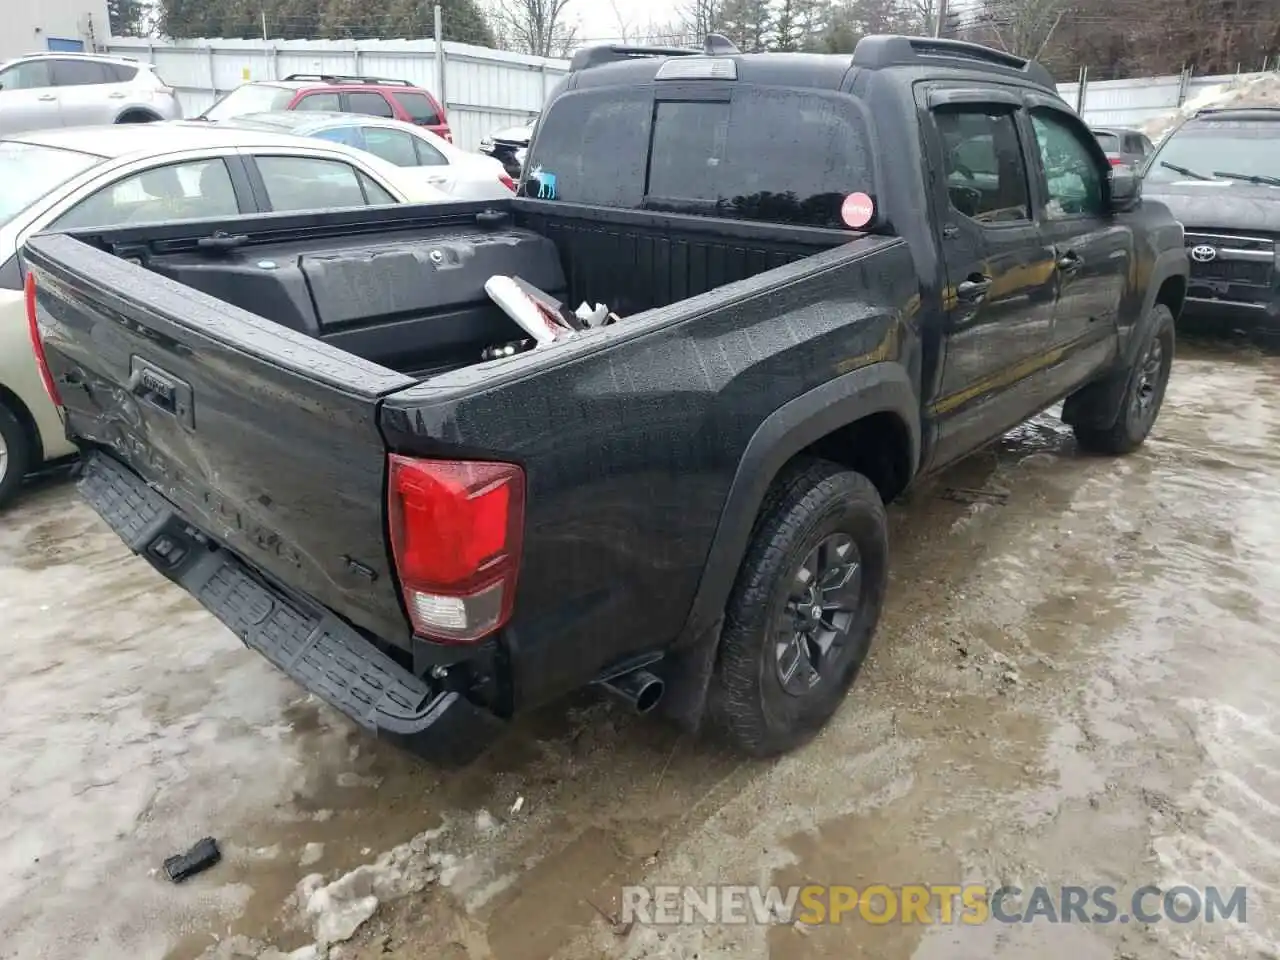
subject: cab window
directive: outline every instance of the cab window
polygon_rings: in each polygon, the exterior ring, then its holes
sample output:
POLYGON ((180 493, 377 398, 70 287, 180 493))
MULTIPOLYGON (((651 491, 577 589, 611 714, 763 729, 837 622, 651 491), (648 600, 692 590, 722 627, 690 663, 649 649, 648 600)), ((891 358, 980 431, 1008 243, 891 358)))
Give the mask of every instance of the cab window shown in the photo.
POLYGON ((1078 130, 1056 111, 1049 109, 1032 110, 1032 123, 1047 182, 1048 197, 1044 215, 1051 220, 1079 216, 1102 216, 1105 212, 1103 175, 1095 157, 1078 130))
POLYGON ((984 104, 965 104, 938 108, 933 115, 941 140, 944 159, 943 167, 949 203, 957 212, 979 223, 994 224, 1030 220, 1028 179, 1013 109, 984 104))

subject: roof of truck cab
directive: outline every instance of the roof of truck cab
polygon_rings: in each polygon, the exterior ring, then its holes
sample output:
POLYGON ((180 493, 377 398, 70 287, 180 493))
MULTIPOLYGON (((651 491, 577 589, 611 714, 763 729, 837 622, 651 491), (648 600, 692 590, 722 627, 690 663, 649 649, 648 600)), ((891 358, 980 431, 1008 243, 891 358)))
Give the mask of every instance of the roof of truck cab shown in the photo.
MULTIPOLYGON (((761 54, 739 54, 726 57, 737 63, 738 81, 748 83, 838 90, 852 65, 849 55, 798 53, 765 53, 761 54)), ((637 57, 592 67, 574 73, 574 87, 579 89, 602 86, 627 86, 653 82, 658 71, 669 58, 661 57, 637 57)))
POLYGON ((75 128, 56 128, 9 135, 5 140, 65 149, 112 159, 137 154, 168 154, 190 149, 259 146, 298 146, 300 137, 288 133, 224 126, 203 121, 175 121, 144 124, 128 124, 75 128))
MULTIPOLYGON (((650 49, 613 45, 587 48, 575 54, 571 72, 562 90, 641 85, 659 81, 659 71, 673 59, 695 58, 733 61, 736 73, 733 81, 751 84, 835 90, 842 88, 852 72, 904 68, 920 72, 945 71, 980 78, 1015 78, 1058 95, 1054 79, 1042 64, 970 42, 936 38, 893 35, 872 35, 861 38, 852 55, 785 52, 743 53, 710 46, 707 51, 650 49)), ((672 84, 694 81, 672 79, 672 84)))

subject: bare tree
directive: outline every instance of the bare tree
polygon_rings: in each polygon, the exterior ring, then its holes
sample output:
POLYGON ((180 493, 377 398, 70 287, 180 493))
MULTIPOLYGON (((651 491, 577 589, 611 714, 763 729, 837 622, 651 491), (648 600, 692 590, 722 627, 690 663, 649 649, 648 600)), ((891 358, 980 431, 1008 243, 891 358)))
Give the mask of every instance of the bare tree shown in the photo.
POLYGON ((565 13, 572 0, 495 0, 495 33, 505 48, 542 57, 566 57, 577 44, 577 25, 567 22, 565 13))
POLYGON ((693 40, 700 43, 708 33, 717 32, 722 26, 723 12, 726 0, 686 0, 679 11, 680 21, 686 33, 692 35, 693 40))
POLYGON ((1068 0, 986 0, 979 18, 979 30, 986 34, 986 41, 1010 53, 1020 56, 1035 58, 1043 56, 1069 9, 1068 0))

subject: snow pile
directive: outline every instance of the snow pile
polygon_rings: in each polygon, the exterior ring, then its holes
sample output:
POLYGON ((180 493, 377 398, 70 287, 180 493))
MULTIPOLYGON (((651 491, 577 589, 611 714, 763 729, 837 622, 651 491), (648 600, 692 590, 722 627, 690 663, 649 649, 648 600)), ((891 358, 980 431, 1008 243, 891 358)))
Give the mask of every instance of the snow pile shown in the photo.
POLYGON ((442 829, 427 831, 381 855, 374 863, 363 865, 327 884, 319 873, 304 878, 297 887, 296 898, 311 926, 316 942, 321 948, 350 939, 361 925, 374 915, 380 903, 419 892, 438 880, 454 866, 453 856, 430 851, 430 844, 443 833, 442 829))
POLYGON ((1208 107, 1280 106, 1280 74, 1269 73, 1243 77, 1238 81, 1217 85, 1207 89, 1180 107, 1145 122, 1139 127, 1153 142, 1159 140, 1181 121, 1208 107))

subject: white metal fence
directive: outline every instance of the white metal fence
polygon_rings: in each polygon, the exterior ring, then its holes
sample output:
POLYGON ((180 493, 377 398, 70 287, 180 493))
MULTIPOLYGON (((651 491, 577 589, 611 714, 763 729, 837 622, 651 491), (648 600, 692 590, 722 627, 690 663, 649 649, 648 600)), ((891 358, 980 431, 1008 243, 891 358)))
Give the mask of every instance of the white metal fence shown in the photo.
MULTIPOLYGON (((1262 75, 1255 73, 1194 77, 1187 74, 1160 77, 1086 82, 1081 114, 1087 122, 1096 126, 1137 126, 1163 115, 1217 87, 1245 81, 1262 75)), ((1079 83, 1058 85, 1059 94, 1075 107, 1079 102, 1079 83)))
POLYGON ((568 63, 449 42, 443 42, 444 90, 440 88, 434 40, 362 40, 358 41, 209 39, 170 41, 112 37, 107 46, 108 52, 154 63, 163 79, 176 89, 186 117, 196 116, 217 98, 248 80, 280 80, 291 74, 331 74, 376 76, 406 80, 428 89, 445 104, 456 142, 465 149, 475 149, 482 138, 497 128, 520 124, 541 107, 547 94, 568 68, 568 63))
MULTIPOLYGON (((444 41, 444 90, 440 90, 436 43, 432 40, 362 40, 358 41, 227 39, 168 41, 112 37, 106 48, 112 53, 153 62, 165 80, 176 88, 186 116, 194 116, 246 80, 276 80, 297 72, 379 76, 407 80, 429 89, 445 103, 456 142, 466 149, 476 149, 481 138, 500 127, 521 124, 540 107, 557 80, 568 72, 568 61, 546 59, 444 41)), ((1091 125, 1136 126, 1170 111, 1214 87, 1255 76, 1254 74, 1194 77, 1190 75, 1086 82, 1082 114, 1091 125)), ((1079 84, 1069 83, 1058 85, 1059 93, 1074 106, 1079 102, 1079 84)))

